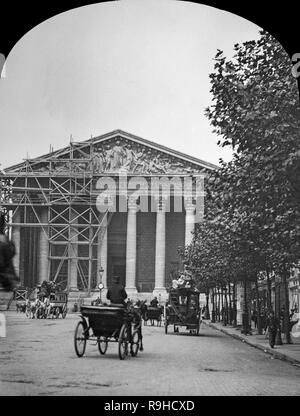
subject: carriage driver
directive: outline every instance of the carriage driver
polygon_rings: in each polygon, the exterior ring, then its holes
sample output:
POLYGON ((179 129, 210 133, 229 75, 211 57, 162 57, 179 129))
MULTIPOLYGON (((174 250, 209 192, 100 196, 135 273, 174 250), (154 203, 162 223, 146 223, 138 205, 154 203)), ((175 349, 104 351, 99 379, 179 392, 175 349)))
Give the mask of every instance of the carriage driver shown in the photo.
POLYGON ((110 299, 111 305, 116 303, 119 307, 119 305, 126 306, 125 301, 126 297, 127 299, 127 294, 124 288, 120 283, 120 279, 118 276, 114 276, 112 280, 112 284, 108 289, 108 291, 106 296, 109 301, 110 299))

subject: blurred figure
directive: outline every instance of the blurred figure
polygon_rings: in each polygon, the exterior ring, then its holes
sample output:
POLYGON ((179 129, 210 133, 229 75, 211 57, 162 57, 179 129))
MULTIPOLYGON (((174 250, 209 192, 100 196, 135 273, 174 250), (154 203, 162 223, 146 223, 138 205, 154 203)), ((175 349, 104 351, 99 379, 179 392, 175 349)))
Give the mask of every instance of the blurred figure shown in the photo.
POLYGON ((5 221, 4 216, 0 214, 0 283, 4 289, 4 290, 8 292, 14 290, 16 284, 17 278, 13 264, 12 260, 15 254, 15 246, 13 242, 7 239, 4 231, 5 229, 5 221))

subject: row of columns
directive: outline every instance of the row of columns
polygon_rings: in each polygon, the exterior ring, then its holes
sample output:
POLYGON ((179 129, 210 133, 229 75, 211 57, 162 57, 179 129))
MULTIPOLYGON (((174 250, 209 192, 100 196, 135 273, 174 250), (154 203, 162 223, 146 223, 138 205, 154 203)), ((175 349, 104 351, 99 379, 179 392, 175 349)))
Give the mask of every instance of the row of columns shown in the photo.
MULTIPOLYGON (((126 292, 131 296, 137 293, 136 282, 136 270, 137 252, 136 248, 137 234, 136 216, 137 210, 136 203, 130 200, 128 204, 127 223, 126 248, 126 292)), ((166 244, 166 214, 164 202, 160 200, 156 216, 156 231, 155 254, 155 283, 154 294, 161 294, 166 291, 165 284, 165 266, 166 244)), ((98 244, 98 270, 102 267, 104 271, 102 278, 102 282, 107 288, 107 227, 104 234, 98 244)), ((190 244, 193 237, 192 233, 194 229, 195 219, 195 205, 191 203, 185 205, 185 245, 190 244)))

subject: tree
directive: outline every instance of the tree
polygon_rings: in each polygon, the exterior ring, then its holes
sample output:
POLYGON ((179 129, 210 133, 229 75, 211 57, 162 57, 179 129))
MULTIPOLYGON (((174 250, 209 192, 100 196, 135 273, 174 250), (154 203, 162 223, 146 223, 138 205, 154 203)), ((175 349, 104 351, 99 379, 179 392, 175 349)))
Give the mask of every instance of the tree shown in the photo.
MULTIPOLYGON (((286 320, 289 312, 287 284, 289 270, 299 259, 299 238, 300 234, 299 201, 300 154, 299 149, 300 127, 300 115, 299 100, 296 82, 291 73, 291 63, 288 56, 280 44, 267 32, 262 31, 260 40, 246 42, 242 45, 234 45, 235 57, 228 61, 219 50, 216 56, 215 72, 210 75, 213 98, 213 105, 205 112, 219 137, 219 146, 231 146, 234 152, 233 160, 229 163, 223 162, 216 178, 216 191, 224 200, 223 207, 228 213, 229 217, 234 218, 235 232, 244 238, 249 255, 252 259, 249 264, 254 265, 255 253, 259 254, 260 267, 275 269, 281 274, 285 288, 286 320)), ((289 343, 289 333, 287 329, 286 338, 289 343)))

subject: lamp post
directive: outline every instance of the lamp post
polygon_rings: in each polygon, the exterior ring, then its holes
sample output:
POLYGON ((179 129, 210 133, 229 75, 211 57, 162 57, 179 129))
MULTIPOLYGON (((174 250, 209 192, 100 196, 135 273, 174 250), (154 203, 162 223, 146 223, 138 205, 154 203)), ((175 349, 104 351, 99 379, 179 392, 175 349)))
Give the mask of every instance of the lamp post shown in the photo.
POLYGON ((103 283, 102 282, 102 278, 104 270, 101 265, 99 270, 100 282, 98 286, 98 287, 100 291, 100 295, 99 299, 101 305, 102 303, 102 291, 104 287, 103 283))

